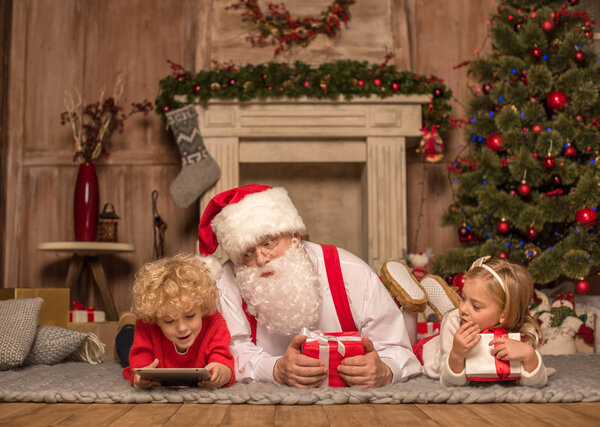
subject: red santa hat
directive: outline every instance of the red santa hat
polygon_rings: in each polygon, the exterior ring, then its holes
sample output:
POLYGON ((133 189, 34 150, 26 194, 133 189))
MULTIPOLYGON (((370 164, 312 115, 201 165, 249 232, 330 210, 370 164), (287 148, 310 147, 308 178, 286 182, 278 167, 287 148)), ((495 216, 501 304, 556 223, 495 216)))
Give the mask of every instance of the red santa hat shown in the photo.
POLYGON ((277 235, 285 233, 304 233, 305 225, 297 210, 293 204, 285 188, 281 187, 272 188, 265 185, 251 184, 222 192, 211 199, 205 209, 199 224, 199 252, 201 256, 206 257, 213 255, 219 244, 231 259, 240 255, 250 246, 255 244, 262 238, 269 235, 277 235))

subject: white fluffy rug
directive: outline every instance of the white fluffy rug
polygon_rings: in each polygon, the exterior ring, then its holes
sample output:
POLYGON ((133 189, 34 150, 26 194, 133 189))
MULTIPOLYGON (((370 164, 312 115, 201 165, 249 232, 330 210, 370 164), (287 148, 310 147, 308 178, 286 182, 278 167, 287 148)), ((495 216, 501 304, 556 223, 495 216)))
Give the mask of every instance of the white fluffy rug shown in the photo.
POLYGON ((546 366, 557 369, 546 386, 540 389, 518 386, 512 383, 484 383, 472 386, 445 388, 438 382, 421 375, 413 378, 406 382, 376 389, 364 390, 357 388, 325 388, 305 390, 263 383, 241 384, 213 391, 193 387, 181 389, 159 388, 150 391, 136 390, 121 375, 122 368, 111 358, 101 365, 92 365, 82 362, 68 362, 50 366, 40 365, 0 372, 0 401, 11 402, 28 402, 131 403, 166 403, 170 402, 276 404, 294 405, 303 404, 392 403, 487 403, 491 402, 526 403, 600 401, 600 354, 578 354, 566 356, 544 356, 546 366))

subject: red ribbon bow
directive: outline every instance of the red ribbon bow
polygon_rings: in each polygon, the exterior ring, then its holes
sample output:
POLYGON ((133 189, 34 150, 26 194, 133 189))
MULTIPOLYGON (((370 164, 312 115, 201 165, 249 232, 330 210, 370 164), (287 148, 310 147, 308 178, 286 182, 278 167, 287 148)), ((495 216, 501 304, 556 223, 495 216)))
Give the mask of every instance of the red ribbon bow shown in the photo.
MULTIPOLYGON (((510 361, 506 360, 500 360, 494 356, 496 371, 498 376, 498 380, 501 381, 509 379, 510 373, 510 361)), ((489 333, 493 334, 495 339, 502 337, 508 337, 507 331, 503 328, 487 328, 481 333, 489 333)), ((495 343, 494 347, 500 345, 500 343, 495 343)))
POLYGON ((92 307, 87 307, 84 305, 75 301, 72 302, 74 310, 80 310, 87 311, 88 322, 93 322, 94 320, 94 312, 96 309, 92 307))

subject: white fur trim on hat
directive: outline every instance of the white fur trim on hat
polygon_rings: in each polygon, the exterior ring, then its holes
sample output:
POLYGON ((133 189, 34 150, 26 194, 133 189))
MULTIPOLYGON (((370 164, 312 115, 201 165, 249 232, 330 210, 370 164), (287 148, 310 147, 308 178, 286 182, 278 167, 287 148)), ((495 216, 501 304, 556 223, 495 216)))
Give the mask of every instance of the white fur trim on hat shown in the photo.
POLYGON ((220 213, 214 217, 211 225, 221 246, 230 257, 238 256, 250 246, 255 244, 263 237, 270 235, 277 235, 285 233, 304 233, 305 225, 297 210, 293 204, 285 188, 278 187, 245 196, 241 201, 224 207, 220 213))
POLYGON ((203 262, 206 266, 209 275, 213 280, 217 281, 221 275, 222 271, 222 266, 215 256, 208 256, 204 257, 197 254, 198 259, 203 262))

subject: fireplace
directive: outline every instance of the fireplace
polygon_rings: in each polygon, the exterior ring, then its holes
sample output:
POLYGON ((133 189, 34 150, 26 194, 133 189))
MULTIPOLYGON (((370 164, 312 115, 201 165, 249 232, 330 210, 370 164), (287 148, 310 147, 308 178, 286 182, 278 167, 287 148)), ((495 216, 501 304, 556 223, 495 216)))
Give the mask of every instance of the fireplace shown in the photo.
POLYGON ((338 245, 359 255, 377 271, 387 259, 401 257, 407 243, 405 143, 407 137, 421 135, 421 105, 430 101, 427 95, 398 96, 382 99, 366 99, 331 101, 301 99, 239 102, 214 100, 198 106, 200 130, 207 148, 221 168, 220 180, 202 196, 200 205, 201 213, 210 198, 224 190, 252 182, 285 186, 307 225, 308 238, 316 242, 338 245))

